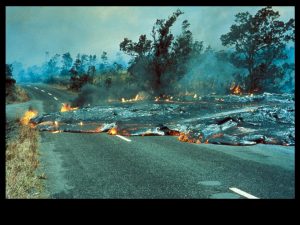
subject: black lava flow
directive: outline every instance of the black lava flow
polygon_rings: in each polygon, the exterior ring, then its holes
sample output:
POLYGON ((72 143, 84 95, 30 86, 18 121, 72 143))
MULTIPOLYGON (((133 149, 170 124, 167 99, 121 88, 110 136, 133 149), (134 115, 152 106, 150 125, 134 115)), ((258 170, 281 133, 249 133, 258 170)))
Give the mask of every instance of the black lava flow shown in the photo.
POLYGON ((285 94, 275 94, 266 93, 259 95, 238 96, 232 95, 221 96, 211 95, 200 97, 191 101, 165 102, 167 101, 141 101, 130 103, 116 103, 84 108, 72 111, 64 112, 56 112, 48 114, 44 114, 31 119, 31 123, 35 124, 40 131, 89 133, 110 131, 108 130, 115 128, 118 134, 132 136, 161 135, 173 135, 186 134, 190 140, 199 140, 199 143, 205 143, 232 145, 253 145, 259 143, 266 144, 291 145, 295 145, 295 103, 293 95, 285 94))

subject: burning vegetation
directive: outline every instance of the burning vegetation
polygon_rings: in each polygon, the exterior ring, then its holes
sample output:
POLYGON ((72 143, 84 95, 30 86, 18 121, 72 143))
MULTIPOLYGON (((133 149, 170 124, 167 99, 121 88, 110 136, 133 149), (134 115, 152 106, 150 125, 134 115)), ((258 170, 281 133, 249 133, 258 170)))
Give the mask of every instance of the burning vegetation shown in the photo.
POLYGON ((29 110, 25 112, 23 116, 20 120, 20 123, 23 125, 30 125, 30 120, 38 115, 38 112, 37 111, 32 109, 33 108, 29 108, 29 110))
POLYGON ((71 107, 71 105, 67 103, 62 103, 62 106, 60 111, 63 112, 71 111, 76 110, 80 107, 71 107))
POLYGON ((134 97, 136 98, 128 99, 122 98, 121 100, 123 103, 128 102, 134 102, 143 100, 144 98, 138 94, 134 97))
POLYGON ((242 90, 239 84, 236 85, 233 83, 230 88, 231 93, 237 95, 241 95, 242 94, 242 90))

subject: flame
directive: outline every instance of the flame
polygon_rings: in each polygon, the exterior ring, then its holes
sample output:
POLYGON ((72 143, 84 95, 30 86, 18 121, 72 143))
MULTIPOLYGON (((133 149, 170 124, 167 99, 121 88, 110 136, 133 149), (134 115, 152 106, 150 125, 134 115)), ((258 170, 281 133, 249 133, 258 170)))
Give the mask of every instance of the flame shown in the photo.
POLYGON ((188 142, 189 138, 187 134, 182 132, 181 132, 178 138, 178 140, 184 142, 188 142))
POLYGON ((235 83, 233 83, 230 88, 230 90, 233 94, 238 95, 238 94, 242 94, 242 91, 240 85, 235 85, 235 83))
POLYGON ((62 103, 62 106, 60 111, 63 112, 69 111, 76 110, 79 108, 77 107, 71 107, 71 105, 67 103, 62 103))
POLYGON ((208 138, 205 142, 205 144, 206 144, 210 143, 208 141, 208 138))
POLYGON ((107 133, 111 135, 116 135, 117 133, 118 132, 116 127, 114 127, 110 129, 107 133))
POLYGON ((197 140, 195 138, 191 138, 189 134, 187 132, 187 134, 183 132, 181 132, 178 138, 179 141, 191 143, 197 143, 197 140))
POLYGON ((197 98, 197 94, 195 94, 193 98, 197 98))
POLYGON ((30 110, 26 111, 21 119, 20 118, 20 123, 23 125, 28 125, 30 122, 30 120, 38 115, 38 112, 34 110, 30 110))
POLYGON ((51 131, 51 133, 61 133, 63 131, 59 130, 55 130, 57 131, 51 131))
POLYGON ((154 97, 154 101, 156 102, 160 101, 171 102, 172 101, 174 97, 172 96, 163 95, 162 97, 160 96, 154 97))
POLYGON ((143 100, 144 98, 138 94, 134 97, 135 98, 129 99, 121 98, 121 102, 125 103, 126 102, 131 102, 143 100))
POLYGON ((79 125, 82 126, 83 126, 83 122, 80 122, 79 125))

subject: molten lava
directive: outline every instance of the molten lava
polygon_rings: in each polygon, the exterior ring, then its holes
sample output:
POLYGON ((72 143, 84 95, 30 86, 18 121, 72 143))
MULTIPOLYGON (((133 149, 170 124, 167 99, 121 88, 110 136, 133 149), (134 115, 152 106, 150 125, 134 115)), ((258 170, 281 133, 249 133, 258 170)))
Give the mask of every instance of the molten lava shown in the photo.
POLYGON ((62 106, 60 111, 63 112, 69 111, 76 110, 79 108, 77 107, 71 107, 71 105, 67 103, 62 103, 62 106))
POLYGON ((23 116, 20 120, 20 123, 23 125, 28 125, 30 122, 30 120, 38 115, 38 112, 34 110, 30 109, 31 110, 26 111, 23 116))
POLYGON ((116 127, 114 127, 110 129, 107 133, 111 135, 116 135, 118 132, 116 127))
POLYGON ((61 133, 63 131, 57 130, 55 131, 51 131, 51 133, 61 133))
POLYGON ((178 131, 174 130, 170 130, 168 133, 168 135, 173 136, 179 136, 182 134, 178 131))
POLYGON ((235 84, 231 85, 230 89, 231 93, 237 95, 241 95, 242 93, 242 91, 240 85, 236 85, 235 84))
POLYGON ((188 133, 187 134, 182 132, 181 132, 178 138, 179 141, 191 143, 201 143, 200 140, 193 138, 192 139, 188 133))

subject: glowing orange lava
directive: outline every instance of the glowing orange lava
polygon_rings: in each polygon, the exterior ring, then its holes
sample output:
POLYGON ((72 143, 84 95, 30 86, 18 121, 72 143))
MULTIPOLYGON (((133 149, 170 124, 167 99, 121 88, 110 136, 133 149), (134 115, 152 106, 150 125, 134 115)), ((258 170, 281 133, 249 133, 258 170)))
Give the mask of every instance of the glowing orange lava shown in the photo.
POLYGON ((34 110, 30 109, 31 110, 26 111, 23 116, 20 120, 20 123, 23 125, 28 125, 30 122, 30 120, 38 115, 38 112, 34 110))
POLYGON ((71 105, 67 103, 62 103, 62 106, 60 111, 63 112, 69 111, 76 110, 79 108, 77 107, 71 107, 71 105))
POLYGON ((114 127, 110 129, 107 133, 111 135, 116 135, 118 132, 116 127, 114 127))

